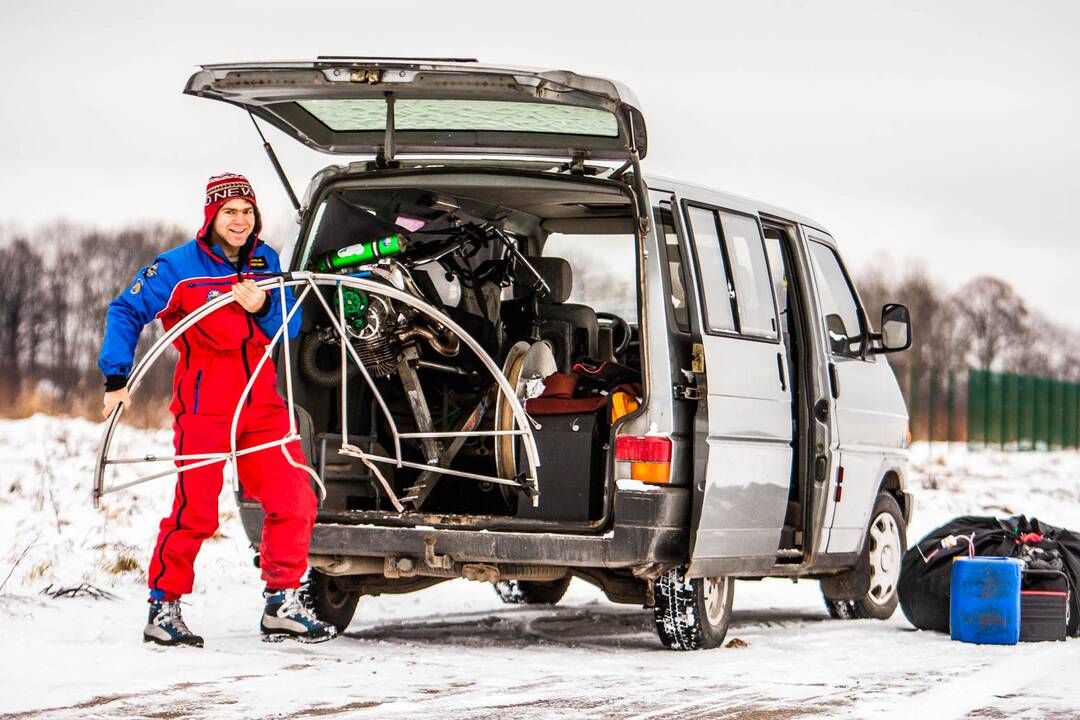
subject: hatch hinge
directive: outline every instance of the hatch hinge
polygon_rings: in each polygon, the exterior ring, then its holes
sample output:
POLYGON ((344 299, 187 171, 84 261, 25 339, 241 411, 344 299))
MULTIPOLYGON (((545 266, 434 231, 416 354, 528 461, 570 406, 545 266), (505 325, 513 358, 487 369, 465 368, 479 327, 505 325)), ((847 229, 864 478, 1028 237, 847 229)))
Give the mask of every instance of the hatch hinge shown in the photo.
POLYGON ((381 75, 379 69, 369 68, 360 68, 351 71, 350 78, 351 82, 365 82, 371 85, 378 84, 381 80, 381 75))
POLYGON ((255 119, 253 114, 249 110, 249 115, 259 135, 263 142, 263 147, 296 212, 299 220, 302 215, 301 205, 272 147, 263 134, 255 119))
POLYGON ((574 153, 571 160, 559 169, 563 172, 567 172, 571 175, 580 176, 585 176, 587 173, 587 169, 585 166, 585 153, 579 151, 574 153))

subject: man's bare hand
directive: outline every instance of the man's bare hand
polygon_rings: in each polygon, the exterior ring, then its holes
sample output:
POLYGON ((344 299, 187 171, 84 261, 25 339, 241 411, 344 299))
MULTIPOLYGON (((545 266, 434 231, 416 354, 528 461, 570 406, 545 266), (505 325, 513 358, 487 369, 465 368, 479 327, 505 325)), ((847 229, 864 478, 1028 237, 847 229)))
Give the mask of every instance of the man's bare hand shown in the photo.
POLYGON ((260 288, 256 287, 254 281, 248 279, 232 286, 232 292, 235 299, 248 313, 255 313, 261 310, 266 300, 266 293, 260 288))
POLYGON ((103 401, 103 417, 108 418, 118 404, 123 404, 128 405, 129 401, 129 396, 127 388, 125 387, 117 390, 105 393, 103 401))

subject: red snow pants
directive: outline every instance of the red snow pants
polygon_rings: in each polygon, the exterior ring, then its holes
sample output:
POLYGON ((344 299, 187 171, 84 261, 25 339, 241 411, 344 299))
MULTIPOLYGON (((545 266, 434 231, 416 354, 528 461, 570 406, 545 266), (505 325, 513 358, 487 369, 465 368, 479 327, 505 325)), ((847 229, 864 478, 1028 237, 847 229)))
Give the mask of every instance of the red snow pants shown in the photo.
MULTIPOLYGON (((298 587, 306 568, 310 537, 318 505, 307 473, 287 462, 283 449, 299 464, 306 464, 298 441, 237 457, 237 471, 245 496, 259 501, 266 513, 260 545, 261 575, 270 589, 298 587)), ((229 451, 232 416, 240 396, 263 351, 263 346, 247 342, 239 348, 229 350, 198 348, 183 350, 176 369, 172 405, 175 450, 178 456, 229 451)), ((223 480, 224 461, 179 472, 171 514, 161 521, 159 535, 148 572, 148 586, 172 600, 193 590, 193 562, 204 540, 212 536, 218 527, 218 502, 223 480)), ((289 431, 288 409, 277 392, 274 366, 267 360, 242 408, 237 429, 238 450, 282 439, 289 431)), ((175 463, 181 468, 199 462, 194 459, 175 463)))

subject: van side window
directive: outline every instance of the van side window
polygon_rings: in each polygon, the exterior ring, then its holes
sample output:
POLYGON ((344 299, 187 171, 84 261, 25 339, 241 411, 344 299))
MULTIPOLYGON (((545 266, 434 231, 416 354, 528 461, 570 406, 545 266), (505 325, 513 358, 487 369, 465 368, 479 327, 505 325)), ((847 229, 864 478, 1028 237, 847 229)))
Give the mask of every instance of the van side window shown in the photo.
POLYGON ((859 320, 858 306, 845 272, 838 257, 832 248, 822 243, 812 240, 808 243, 823 316, 831 352, 836 355, 855 356, 861 354, 863 329, 859 320))
POLYGON ((671 203, 661 201, 657 215, 661 228, 666 258, 666 266, 670 291, 669 298, 669 306, 677 328, 684 333, 690 333, 689 313, 687 305, 682 255, 673 219, 671 203))
POLYGON ((701 287, 704 305, 704 315, 707 329, 712 331, 735 332, 733 307, 734 289, 731 285, 727 273, 721 247, 720 236, 715 211, 689 205, 687 212, 699 265, 701 287))
POLYGON ((739 321, 739 330, 741 334, 774 339, 778 337, 773 292, 760 229, 754 218, 721 211, 719 215, 735 288, 735 295, 739 321))

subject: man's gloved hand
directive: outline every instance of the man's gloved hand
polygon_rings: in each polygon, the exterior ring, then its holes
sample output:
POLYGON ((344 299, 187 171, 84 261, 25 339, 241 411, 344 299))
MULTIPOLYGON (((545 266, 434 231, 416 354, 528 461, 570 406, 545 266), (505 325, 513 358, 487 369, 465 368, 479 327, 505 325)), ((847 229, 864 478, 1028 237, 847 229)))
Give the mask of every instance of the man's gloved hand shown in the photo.
POLYGON ((250 313, 256 313, 260 311, 266 301, 266 292, 256 286, 253 280, 248 279, 234 285, 230 288, 235 299, 242 308, 250 313))
POLYGON ((129 396, 127 388, 125 387, 116 390, 104 393, 102 416, 106 418, 109 417, 117 405, 122 403, 126 405, 129 403, 129 396))

